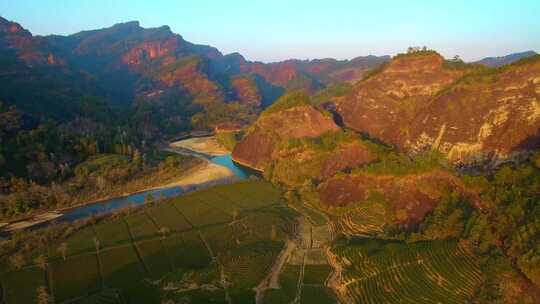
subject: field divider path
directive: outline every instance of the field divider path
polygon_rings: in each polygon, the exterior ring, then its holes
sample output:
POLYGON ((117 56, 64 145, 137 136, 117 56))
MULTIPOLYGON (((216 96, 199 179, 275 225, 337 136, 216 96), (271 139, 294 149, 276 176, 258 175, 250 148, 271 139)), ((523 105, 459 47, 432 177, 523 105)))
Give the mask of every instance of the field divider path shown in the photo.
POLYGON ((52 270, 50 270, 50 266, 51 267, 49 262, 47 259, 47 261, 44 268, 43 267, 44 277, 44 286, 48 291, 50 295, 51 295, 54 300, 55 296, 55 292, 52 270))
POLYGON ((156 221, 151 215, 147 213, 145 209, 144 212, 144 213, 152 223, 152 225, 153 223, 155 227, 156 225, 156 229, 158 232, 161 227, 159 227, 159 226, 156 222, 156 221))
POLYGON ((206 240, 202 232, 198 229, 197 230, 199 236, 202 241, 207 249, 212 259, 213 260, 217 262, 217 258, 214 254, 212 249, 209 244, 206 240))
MULTIPOLYGON (((175 203, 172 203, 173 208, 179 213, 181 217, 185 219, 185 220, 191 227, 192 228, 188 230, 194 230, 195 228, 195 226, 193 224, 184 214, 176 205, 175 203)), ((159 227, 158 228, 159 230, 159 227)))
POLYGON ((98 272, 100 286, 103 288, 105 284, 104 282, 105 282, 103 274, 101 268, 101 264, 98 253, 97 252, 93 252, 94 256, 95 254, 97 269, 97 274, 98 272))
POLYGON ((197 230, 200 238, 204 244, 208 251, 212 259, 212 260, 216 262, 220 270, 220 282, 223 288, 224 288, 225 296, 225 300, 226 300, 228 304, 232 304, 232 300, 231 300, 228 288, 228 285, 225 278, 224 266, 219 263, 219 260, 215 255, 212 249, 208 243, 202 232, 198 229, 197 230))
POLYGON ((128 233, 130 238, 130 242, 139 260, 139 261, 145 270, 145 271, 150 277, 151 273, 149 267, 145 263, 138 248, 135 243, 134 238, 128 223, 124 216, 122 219, 125 224, 127 228, 128 233))
POLYGON ((225 299, 228 304, 232 304, 232 300, 229 293, 227 279, 226 281, 225 270, 223 266, 224 265, 218 264, 220 268, 220 282, 221 284, 224 289, 225 295, 225 299))
POLYGON ((290 240, 287 240, 285 245, 272 266, 272 267, 265 279, 254 289, 256 293, 256 304, 264 304, 264 292, 268 289, 279 289, 279 277, 284 266, 287 260, 296 247, 296 243, 290 240))
MULTIPOLYGON (((98 246, 94 247, 94 252, 96 256, 98 271, 100 279, 101 287, 103 290, 105 287, 105 277, 103 274, 103 268, 99 254, 100 249, 99 249, 98 246)), ((98 236, 95 229, 95 225, 93 222, 91 225, 93 233, 95 239, 99 240, 98 236)), ((83 254, 85 253, 81 253, 76 256, 78 256, 83 254)))
POLYGON ((303 283, 305 267, 306 258, 306 254, 304 253, 302 260, 302 263, 298 279, 297 286, 296 295, 294 301, 293 299, 293 303, 299 303, 300 299, 301 299, 301 295, 303 283))

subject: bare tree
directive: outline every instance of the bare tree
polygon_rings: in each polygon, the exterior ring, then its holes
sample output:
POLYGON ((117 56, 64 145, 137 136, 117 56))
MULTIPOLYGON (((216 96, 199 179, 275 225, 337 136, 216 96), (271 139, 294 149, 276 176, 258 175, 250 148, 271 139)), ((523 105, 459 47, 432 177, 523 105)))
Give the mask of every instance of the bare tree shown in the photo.
POLYGON ((100 246, 100 242, 98 238, 97 237, 93 237, 93 241, 95 246, 96 252, 99 253, 100 246))
POLYGON ((44 270, 46 269, 47 265, 47 259, 44 255, 40 255, 34 259, 34 263, 40 268, 44 270))
POLYGON ((159 231, 162 235, 162 238, 165 239, 167 234, 170 232, 170 229, 166 227, 161 227, 159 230, 159 231))
POLYGON ((64 260, 66 260, 68 251, 68 246, 66 242, 62 242, 57 249, 57 250, 61 255, 64 260))
POLYGON ((44 286, 39 286, 36 291, 37 301, 38 304, 50 304, 54 302, 53 298, 52 297, 47 290, 48 289, 44 286))
POLYGON ((238 210, 235 208, 234 207, 233 214, 233 221, 236 221, 238 216, 238 210))
POLYGON ((154 202, 154 197, 152 193, 150 193, 145 196, 145 204, 150 205, 152 205, 154 202))
POLYGON ((9 257, 9 262, 14 269, 21 269, 24 265, 25 261, 23 255, 19 253, 17 253, 9 257))

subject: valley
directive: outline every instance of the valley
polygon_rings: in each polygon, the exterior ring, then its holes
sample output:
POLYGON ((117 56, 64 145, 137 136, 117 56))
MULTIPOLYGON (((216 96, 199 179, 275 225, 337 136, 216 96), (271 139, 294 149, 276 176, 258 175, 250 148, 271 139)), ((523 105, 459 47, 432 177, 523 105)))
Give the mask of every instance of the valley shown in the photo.
MULTIPOLYGON (((391 4, 374 11, 379 3, 336 5, 286 3, 281 5, 214 3, 192 11, 198 4, 171 1, 152 17, 153 4, 121 5, 108 7, 87 3, 83 16, 69 15, 76 28, 54 33, 43 24, 60 25, 60 19, 47 17, 45 23, 27 22, 39 5, 20 15, 24 25, 0 16, 0 304, 356 304, 432 303, 445 304, 540 304, 540 55, 534 50, 500 54, 501 50, 538 46, 528 26, 511 35, 524 16, 511 20, 513 10, 535 13, 516 4, 502 8, 496 3, 454 6, 461 11, 459 22, 451 22, 452 8, 423 1, 391 4), (133 14, 140 14, 141 21, 108 23, 133 14), (495 12, 496 7, 505 12, 494 22, 480 22, 495 12), (425 39, 436 47, 401 45, 425 39), (280 58, 295 48, 302 59, 280 58), (191 39, 215 43, 229 53, 191 39), (75 22, 88 14, 93 20, 87 24, 75 22), (477 19, 466 27, 460 23, 474 15, 477 19), (337 58, 318 57, 324 49, 337 58), (175 22, 171 26, 154 23, 162 19, 175 22), (256 61, 255 53, 264 54, 264 61, 256 61), (314 18, 322 6, 329 11, 314 18), (92 29, 80 30, 90 24, 100 24, 92 29), (92 8, 104 13, 98 19, 92 8), (174 30, 184 30, 188 40, 174 30)), ((81 4, 67 4, 58 13, 77 10, 81 4)), ((22 4, 14 1, 7 10, 22 4)))
POLYGON ((84 220, 90 216, 100 216, 115 212, 127 207, 135 207, 153 200, 159 200, 179 195, 186 192, 204 188, 213 185, 230 182, 236 179, 243 179, 247 177, 247 173, 234 165, 231 161, 226 161, 230 154, 214 137, 204 137, 200 138, 186 139, 172 143, 163 151, 192 156, 200 159, 200 163, 177 176, 172 177, 171 181, 163 180, 159 184, 137 190, 132 193, 125 193, 120 197, 102 198, 95 201, 85 202, 80 204, 35 215, 29 218, 0 225, 0 235, 12 233, 16 231, 44 225, 53 221, 58 222, 72 222, 76 220, 84 220), (199 145, 192 146, 194 139, 199 145), (211 146, 211 150, 205 147, 211 146))

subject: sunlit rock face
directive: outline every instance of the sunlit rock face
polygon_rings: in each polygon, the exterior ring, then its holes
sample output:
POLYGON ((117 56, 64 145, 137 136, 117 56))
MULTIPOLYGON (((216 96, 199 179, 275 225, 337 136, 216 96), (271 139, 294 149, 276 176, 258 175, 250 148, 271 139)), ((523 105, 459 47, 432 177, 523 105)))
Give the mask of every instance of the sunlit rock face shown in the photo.
POLYGON ((316 137, 326 132, 339 130, 339 128, 329 116, 324 115, 312 106, 307 105, 292 108, 262 116, 257 121, 243 140, 238 144, 233 152, 233 156, 234 160, 245 165, 261 170, 267 166, 278 151, 277 144, 282 140, 290 138, 316 137))
POLYGON ((409 152, 415 152, 427 149, 437 149, 446 154, 454 162, 466 162, 477 155, 488 155, 507 158, 512 152, 533 148, 539 146, 538 133, 540 123, 538 94, 539 90, 540 61, 533 58, 522 64, 515 64, 496 71, 483 72, 472 68, 452 68, 447 66, 439 54, 411 54, 394 58, 382 71, 364 81, 357 83, 351 95, 341 99, 337 105, 337 110, 341 115, 346 126, 409 152))
POLYGON ((454 161, 465 162, 480 154, 494 156, 498 158, 507 158, 513 153, 540 147, 540 94, 540 60, 534 60, 524 64, 508 66, 504 70, 485 75, 475 75, 462 79, 450 88, 434 98, 429 107, 420 112, 410 125, 409 139, 404 146, 410 149, 421 149, 426 146, 437 149, 447 154, 450 159, 454 161))
POLYGON ((401 58, 394 59, 379 73, 364 81, 359 82, 354 88, 353 93, 339 103, 337 108, 347 126, 357 131, 370 133, 370 135, 388 143, 402 145, 406 139, 408 126, 418 112, 428 106, 431 99, 438 91, 454 82, 464 72, 445 69, 443 65, 443 58, 437 54, 427 55, 407 55, 401 58))

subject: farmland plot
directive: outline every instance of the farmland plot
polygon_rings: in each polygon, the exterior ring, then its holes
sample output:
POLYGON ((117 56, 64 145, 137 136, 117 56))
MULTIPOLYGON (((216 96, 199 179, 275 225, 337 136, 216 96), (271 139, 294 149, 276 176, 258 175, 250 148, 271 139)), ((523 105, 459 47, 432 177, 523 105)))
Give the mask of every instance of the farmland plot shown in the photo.
POLYGON ((373 240, 356 240, 347 244, 342 243, 335 246, 331 249, 338 262, 344 269, 341 275, 341 282, 340 286, 344 291, 344 297, 356 302, 371 303, 466 303, 482 280, 478 262, 455 242, 445 241, 420 242, 411 244, 373 240))

